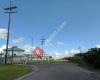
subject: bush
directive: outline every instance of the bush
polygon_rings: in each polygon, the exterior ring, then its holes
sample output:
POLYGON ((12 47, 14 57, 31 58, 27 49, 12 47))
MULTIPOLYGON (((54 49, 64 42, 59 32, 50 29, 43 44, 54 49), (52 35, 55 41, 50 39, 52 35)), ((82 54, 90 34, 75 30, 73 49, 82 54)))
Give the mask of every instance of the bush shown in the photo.
POLYGON ((100 68, 100 56, 97 56, 99 57, 95 60, 94 65, 96 68, 100 68))
POLYGON ((74 63, 85 64, 85 60, 84 62, 83 57, 77 56, 72 57, 68 58, 68 60, 74 63))
POLYGON ((100 48, 92 48, 87 51, 88 52, 83 53, 79 54, 81 53, 77 54, 76 53, 72 59, 71 57, 71 60, 72 62, 83 63, 85 62, 92 65, 97 68, 100 68, 100 48))

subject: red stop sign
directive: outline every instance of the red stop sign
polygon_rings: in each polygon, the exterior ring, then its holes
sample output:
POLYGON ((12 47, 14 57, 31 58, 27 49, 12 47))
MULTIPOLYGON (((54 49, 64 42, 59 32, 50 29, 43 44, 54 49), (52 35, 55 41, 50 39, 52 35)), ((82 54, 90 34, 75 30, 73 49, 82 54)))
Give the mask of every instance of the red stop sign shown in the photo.
POLYGON ((39 47, 35 48, 35 50, 33 51, 33 55, 34 53, 37 58, 41 57, 42 53, 43 55, 43 50, 40 48, 39 47))

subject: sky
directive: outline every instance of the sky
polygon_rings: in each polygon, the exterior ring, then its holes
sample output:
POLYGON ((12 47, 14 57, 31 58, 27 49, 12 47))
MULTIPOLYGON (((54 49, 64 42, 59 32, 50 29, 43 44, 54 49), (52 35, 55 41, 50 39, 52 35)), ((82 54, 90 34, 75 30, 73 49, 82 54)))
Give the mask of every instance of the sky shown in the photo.
MULTIPOLYGON (((85 51, 90 48, 92 47, 96 47, 96 46, 100 47, 100 4, 100 0, 12 0, 13 5, 15 5, 19 8, 13 11, 18 11, 18 13, 12 14, 11 19, 10 35, 10 39, 9 46, 11 46, 15 45, 22 48, 26 48, 24 49, 27 50, 27 54, 29 50, 30 51, 32 40, 33 37, 33 46, 34 48, 38 46, 41 47, 41 43, 40 39, 43 38, 45 38, 46 39, 44 49, 47 54, 52 55, 57 57, 66 56, 79 51, 79 47, 81 47, 81 51, 85 51)), ((1 49, 5 47, 6 41, 5 37, 6 37, 8 21, 8 15, 4 13, 4 8, 9 6, 9 0, 0 0, 0 47, 1 49)))

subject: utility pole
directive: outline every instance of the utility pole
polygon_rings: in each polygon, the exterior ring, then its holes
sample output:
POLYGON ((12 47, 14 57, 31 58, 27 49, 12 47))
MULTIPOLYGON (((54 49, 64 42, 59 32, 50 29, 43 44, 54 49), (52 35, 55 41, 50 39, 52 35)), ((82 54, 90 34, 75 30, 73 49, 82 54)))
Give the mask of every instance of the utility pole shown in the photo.
POLYGON ((32 39, 31 48, 32 46, 31 55, 31 60, 32 62, 32 58, 33 50, 33 37, 32 39))
POLYGON ((8 51, 9 39, 9 33, 11 21, 11 14, 13 13, 17 13, 13 11, 13 10, 17 8, 17 6, 13 6, 11 0, 10 0, 9 7, 8 7, 3 10, 7 11, 4 13, 8 13, 8 25, 7 34, 7 38, 6 49, 5 60, 5 64, 7 64, 7 59, 8 51))
POLYGON ((79 45, 79 50, 81 54, 81 47, 79 45))
POLYGON ((43 54, 44 50, 44 44, 46 39, 42 38, 43 39, 39 39, 41 40, 42 50, 42 58, 44 54, 44 52, 43 54))

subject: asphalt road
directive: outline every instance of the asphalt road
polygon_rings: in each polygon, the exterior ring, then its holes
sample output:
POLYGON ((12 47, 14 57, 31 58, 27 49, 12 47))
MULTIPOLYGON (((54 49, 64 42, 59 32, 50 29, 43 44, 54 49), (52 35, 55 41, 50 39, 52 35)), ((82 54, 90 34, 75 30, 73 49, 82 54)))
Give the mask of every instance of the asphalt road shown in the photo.
POLYGON ((35 65, 38 69, 36 72, 27 77, 21 80, 100 80, 100 76, 96 73, 92 71, 87 70, 78 66, 78 65, 70 63, 65 63, 67 64, 49 64, 39 65, 35 65))

